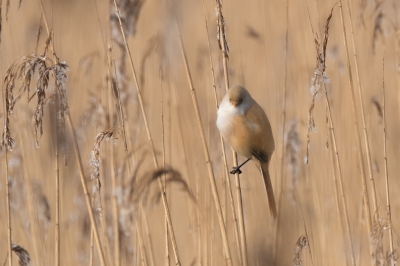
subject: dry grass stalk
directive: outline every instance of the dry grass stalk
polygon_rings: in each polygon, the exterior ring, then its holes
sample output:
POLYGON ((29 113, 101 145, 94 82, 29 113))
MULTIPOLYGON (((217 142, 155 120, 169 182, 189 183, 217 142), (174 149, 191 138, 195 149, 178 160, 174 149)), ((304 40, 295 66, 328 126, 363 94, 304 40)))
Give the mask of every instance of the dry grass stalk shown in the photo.
POLYGON ((362 156, 362 148, 358 126, 358 123, 356 109, 355 96, 353 84, 353 80, 351 67, 350 60, 349 51, 346 33, 345 24, 342 5, 342 0, 339 0, 339 5, 343 35, 343 39, 346 52, 347 70, 348 70, 349 84, 351 92, 352 106, 353 117, 354 123, 354 130, 356 134, 356 139, 358 151, 358 156, 359 164, 361 172, 362 190, 365 209, 366 215, 367 229, 368 235, 371 235, 372 229, 372 225, 371 220, 369 199, 366 181, 366 178, 364 166, 364 162, 362 156))
POLYGON ((294 254, 293 265, 296 266, 301 266, 303 261, 302 256, 302 251, 309 246, 309 241, 306 235, 302 235, 304 236, 299 237, 294 248, 294 254))
MULTIPOLYGON (((384 65, 384 58, 383 61, 383 75, 382 94, 383 98, 382 105, 382 109, 383 131, 383 141, 384 159, 386 187, 386 205, 388 217, 388 223, 391 225, 392 223, 392 219, 390 199, 389 188, 388 168, 387 163, 387 148, 386 143, 387 145, 386 128, 386 109, 385 86, 385 81, 384 76, 385 72, 384 65)), ((390 264, 387 265, 395 265, 397 259, 394 252, 393 241, 393 232, 392 227, 393 226, 389 226, 389 256, 386 260, 390 260, 390 264)))
MULTIPOLYGON (((369 178, 371 183, 372 191, 373 210, 374 214, 376 211, 379 219, 379 212, 377 212, 378 208, 376 192, 375 181, 373 176, 370 147, 369 144, 366 124, 364 107, 362 89, 359 72, 357 55, 356 50, 353 29, 353 23, 351 15, 351 11, 349 1, 347 1, 347 5, 350 21, 351 30, 351 34, 353 50, 355 66, 356 75, 358 87, 358 93, 362 120, 363 132, 364 143, 366 151, 367 159, 367 163, 369 178)), ((360 147, 361 151, 361 144, 360 147)))
MULTIPOLYGON (((234 223, 234 230, 236 242, 237 244, 239 261, 239 265, 242 265, 242 260, 241 245, 239 235, 238 224, 237 217, 235 209, 234 202, 230 177, 226 155, 225 150, 225 145, 221 133, 220 135, 221 149, 222 153, 222 157, 224 165, 224 171, 225 177, 227 181, 227 188, 231 207, 233 223, 234 223)), ((205 7, 204 0, 202 0, 204 17, 207 36, 207 41, 211 72, 213 84, 214 100, 215 98, 216 109, 218 112, 218 102, 216 90, 217 90, 215 82, 215 77, 213 65, 213 61, 211 53, 211 49, 209 37, 208 32, 208 23, 205 14, 205 7)), ((225 215, 225 224, 227 218, 225 215)))
POLYGON ((224 255, 228 266, 232 265, 232 261, 231 257, 226 230, 219 197, 214 175, 207 144, 203 127, 199 108, 196 94, 188 65, 186 54, 183 44, 178 22, 176 17, 176 24, 179 37, 179 41, 182 55, 189 84, 189 87, 191 94, 193 106, 196 116, 197 123, 201 137, 203 150, 207 167, 214 203, 217 213, 219 225, 221 232, 223 242, 224 250, 224 255))
MULTIPOLYGON (((217 22, 218 27, 217 30, 217 37, 220 49, 222 51, 225 86, 226 91, 228 91, 229 87, 228 65, 227 64, 229 57, 229 46, 226 40, 225 27, 225 21, 223 17, 222 10, 222 5, 221 0, 216 0, 217 22)), ((247 266, 247 248, 244 222, 243 205, 241 191, 240 181, 239 177, 239 173, 235 173, 235 179, 237 195, 238 209, 239 227, 240 239, 240 243, 242 258, 243 265, 247 266)), ((233 168, 238 166, 237 154, 232 148, 233 158, 233 168)))
MULTIPOLYGON (((134 79, 137 92, 142 115, 145 125, 147 136, 151 146, 152 155, 154 164, 157 169, 158 167, 158 163, 153 140, 151 136, 146 114, 144 107, 142 96, 138 81, 133 62, 130 50, 128 45, 119 10, 116 3, 116 0, 114 0, 114 4, 119 23, 124 44, 126 50, 128 54, 129 59, 133 77, 134 79)), ((176 262, 177 265, 180 265, 180 261, 177 248, 175 236, 173 229, 172 222, 169 210, 169 206, 164 193, 161 194, 162 198, 165 214, 168 221, 168 227, 170 231, 170 236, 176 262)), ((160 178, 158 181, 161 192, 164 190, 163 185, 160 178)))
MULTIPOLYGON (((29 266, 31 261, 30 256, 28 251, 21 246, 17 245, 18 244, 13 244, 12 247, 12 252, 13 250, 18 257, 19 259, 19 265, 22 266, 29 266)), ((10 255, 9 257, 11 257, 11 252, 10 255)))

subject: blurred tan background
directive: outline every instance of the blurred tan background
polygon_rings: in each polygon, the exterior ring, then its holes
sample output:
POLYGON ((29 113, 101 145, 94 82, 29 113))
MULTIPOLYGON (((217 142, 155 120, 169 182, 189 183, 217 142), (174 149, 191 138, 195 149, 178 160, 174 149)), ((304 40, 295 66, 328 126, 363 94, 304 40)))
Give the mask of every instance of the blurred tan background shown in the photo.
MULTIPOLYGON (((273 265, 275 251, 275 265, 292 265, 296 241, 307 232, 310 246, 302 252, 303 265, 350 265, 350 245, 342 225, 343 209, 335 194, 334 170, 324 94, 317 94, 314 112, 317 131, 310 134, 309 166, 303 164, 306 153, 308 113, 312 98, 310 91, 311 77, 315 70, 316 52, 307 9, 308 4, 312 26, 322 42, 325 22, 335 1, 307 0, 288 0, 288 25, 286 25, 287 1, 224 1, 222 10, 226 21, 226 35, 230 50, 228 63, 230 83, 244 85, 267 113, 273 129, 276 147, 270 166, 279 215, 277 222, 273 221, 268 210, 265 190, 258 170, 252 162, 246 165, 241 176, 248 257, 248 265, 273 265), (280 172, 283 140, 282 125, 287 134, 295 122, 298 141, 292 139, 292 152, 285 148, 283 173, 280 172), (286 99, 286 123, 282 122, 285 64, 287 64, 286 99), (286 30, 288 41, 286 50, 286 30)), ((222 162, 219 133, 215 125, 216 113, 207 40, 207 33, 210 39, 218 101, 225 93, 221 53, 218 47, 215 2, 205 0, 205 15, 201 0, 177 1, 161 1, 144 0, 132 25, 136 32, 127 37, 142 91, 150 128, 160 164, 162 160, 163 132, 166 164, 179 171, 188 182, 191 191, 198 196, 198 206, 205 214, 208 225, 202 223, 200 236, 191 218, 188 196, 175 184, 167 185, 167 195, 182 265, 224 265, 221 236, 211 194, 207 172, 174 20, 174 11, 178 14, 183 39, 199 103, 203 123, 226 223, 233 264, 238 265, 238 255, 222 162), (208 34, 205 25, 205 18, 208 24, 208 34)), ((400 206, 398 172, 399 99, 398 84, 399 69, 396 60, 399 56, 398 18, 400 14, 395 0, 375 1, 350 1, 368 135, 380 217, 387 219, 383 143, 383 121, 371 99, 382 105, 383 57, 385 63, 386 113, 388 167, 394 243, 397 251, 400 206)), ((54 45, 57 56, 69 65, 68 98, 70 110, 76 129, 87 182, 91 188, 89 159, 96 135, 112 126, 108 123, 107 54, 105 41, 121 33, 118 26, 109 27, 109 15, 115 13, 113 5, 107 1, 88 0, 82 1, 42 0, 49 25, 54 31, 54 45)), ((32 122, 34 100, 28 104, 25 96, 17 103, 15 112, 11 116, 11 132, 16 142, 13 151, 8 153, 11 196, 12 241, 30 252, 33 265, 54 265, 54 241, 55 189, 51 122, 49 116, 53 102, 49 101, 45 108, 44 132, 38 149, 35 145, 32 122), (28 173, 34 188, 41 235, 31 235, 24 177, 28 173), (33 250, 34 241, 39 247, 39 258, 35 257, 33 250)), ((338 4, 334 9, 330 26, 326 60, 329 94, 342 170, 344 191, 348 207, 351 234, 357 265, 371 265, 354 126, 346 57, 338 4)), ((61 212, 61 265, 89 265, 90 243, 90 223, 68 128, 66 150, 60 154, 68 164, 60 164, 61 212)), ((37 53, 42 53, 47 35, 44 25, 39 1, 22 1, 20 9, 17 1, 11 1, 6 21, 6 1, 3 0, 0 54, 2 80, 8 67, 21 56, 35 53, 38 26, 42 24, 37 53)), ((119 58, 123 50, 116 42, 107 42, 113 45, 117 64, 126 63, 117 73, 125 112, 129 150, 134 153, 130 162, 134 170, 140 159, 144 159, 137 176, 153 170, 153 162, 128 59, 119 58)), ((123 169, 125 154, 122 136, 114 146, 115 150, 122 265, 141 265, 135 220, 140 219, 148 259, 150 245, 144 225, 144 217, 131 216, 140 208, 122 196, 131 179, 123 169)), ((154 256, 154 265, 165 265, 165 227, 163 205, 150 197, 144 205, 154 256)), ((102 164, 103 216, 110 245, 114 245, 114 232, 112 228, 110 165, 110 140, 101 145, 102 164)), ((5 262, 7 256, 6 239, 5 162, 4 148, 1 152, 0 213, 0 263, 5 262)), ((347 0, 343 5, 354 84, 357 88, 347 0)), ((383 254, 389 250, 388 230, 383 230, 383 254)), ((362 131, 360 104, 356 93, 356 106, 361 137, 362 131)), ((367 174, 365 146, 362 138, 364 166, 367 174)), ((232 166, 231 150, 227 147, 228 165, 232 166)), ((112 265, 115 260, 111 249, 107 259, 112 265)), ((117 107, 115 97, 113 101, 115 127, 117 107)), ((158 186, 153 183, 151 191, 152 195, 158 192, 158 186)), ((236 202, 234 177, 230 177, 236 202)), ((176 264, 170 248, 171 265, 176 264)), ((14 254, 13 263, 17 266, 17 258, 14 254)), ((100 265, 96 255, 94 265, 100 265)), ((372 184, 367 180, 370 194, 372 184)))

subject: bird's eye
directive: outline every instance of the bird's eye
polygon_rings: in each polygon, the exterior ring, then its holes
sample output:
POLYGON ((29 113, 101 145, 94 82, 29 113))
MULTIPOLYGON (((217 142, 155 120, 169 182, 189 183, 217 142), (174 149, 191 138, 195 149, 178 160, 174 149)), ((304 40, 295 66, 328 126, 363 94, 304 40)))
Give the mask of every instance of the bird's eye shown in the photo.
POLYGON ((231 101, 233 100, 229 99, 230 102, 233 102, 231 101))

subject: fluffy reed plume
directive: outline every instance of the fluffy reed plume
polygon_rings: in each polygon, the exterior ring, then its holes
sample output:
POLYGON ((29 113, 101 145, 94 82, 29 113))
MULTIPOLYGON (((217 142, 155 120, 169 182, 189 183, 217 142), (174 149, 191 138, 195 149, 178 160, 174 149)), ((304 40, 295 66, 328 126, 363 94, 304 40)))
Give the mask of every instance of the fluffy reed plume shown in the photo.
POLYGON ((309 247, 309 241, 306 235, 302 235, 298 240, 294 248, 294 254, 293 265, 296 266, 301 266, 302 264, 303 259, 302 258, 302 252, 308 245, 309 247))
POLYGON ((101 102, 101 100, 99 96, 92 92, 89 92, 89 99, 86 105, 86 109, 83 113, 80 118, 79 125, 79 129, 85 129, 87 126, 92 125, 96 127, 103 127, 107 124, 105 120, 106 114, 104 105, 101 102))
POLYGON ((60 104, 57 115, 60 127, 64 128, 65 122, 65 117, 68 111, 66 92, 66 84, 68 79, 66 72, 69 68, 65 62, 54 63, 52 60, 45 56, 48 44, 47 41, 44 55, 39 55, 35 54, 23 56, 11 65, 6 72, 4 81, 5 87, 6 109, 5 125, 4 126, 1 144, 11 150, 14 143, 10 131, 9 119, 16 103, 23 95, 26 91, 28 100, 31 100, 36 94, 37 100, 36 110, 33 117, 34 130, 37 147, 39 144, 39 140, 43 133, 43 128, 44 106, 51 97, 46 97, 46 92, 52 89, 57 91, 57 96, 60 104), (37 79, 36 91, 30 96, 30 86, 33 77, 37 79), (16 92, 16 80, 21 81, 21 85, 16 92), (53 78, 54 82, 54 87, 50 85, 53 78))
POLYGON ((310 137, 310 133, 318 131, 315 124, 313 113, 314 110, 316 97, 320 91, 320 87, 321 83, 329 83, 329 79, 326 75, 326 51, 329 35, 329 24, 332 17, 333 10, 334 6, 333 5, 331 12, 326 21, 325 26, 324 38, 322 43, 322 47, 317 35, 314 36, 315 47, 317 52, 316 65, 313 75, 311 79, 311 83, 310 92, 312 96, 312 101, 309 110, 308 114, 307 141, 306 155, 303 161, 307 164, 309 163, 309 159, 310 137))
MULTIPOLYGON (((166 168, 160 168, 153 171, 144 175, 141 179, 137 181, 132 197, 134 202, 138 202, 143 194, 147 195, 149 193, 145 193, 149 189, 151 184, 159 178, 165 176, 165 183, 167 184, 171 183, 180 184, 183 192, 185 192, 190 199, 191 200, 196 203, 196 199, 190 190, 188 185, 184 178, 183 178, 179 172, 172 168, 164 167, 166 168)), ((158 201, 160 200, 161 194, 157 192, 155 200, 158 201)))
POLYGON ((109 130, 101 132, 96 136, 94 146, 91 152, 91 157, 89 162, 91 169, 91 178, 93 181, 93 186, 92 191, 94 198, 93 206, 96 206, 95 210, 100 212, 100 218, 102 209, 101 196, 100 189, 101 191, 100 172, 101 161, 100 152, 100 145, 103 140, 112 140, 115 142, 118 138, 118 137, 121 132, 120 128, 114 128, 109 130))
POLYGON ((220 50, 224 51, 224 57, 225 55, 228 60, 229 58, 229 52, 230 52, 228 43, 226 40, 226 30, 225 25, 226 27, 225 20, 221 11, 222 7, 222 1, 220 0, 216 0, 216 4, 218 11, 219 9, 217 16, 217 38, 220 50), (223 44, 224 47, 222 47, 222 42, 223 44))
POLYGON ((293 119, 290 126, 289 130, 285 135, 285 139, 284 143, 286 143, 285 148, 286 164, 287 162, 288 168, 288 169, 292 171, 292 190, 296 187, 298 180, 299 171, 298 154, 300 150, 301 142, 299 134, 297 128, 298 124, 298 120, 297 119, 293 119))
POLYGON ((17 245, 18 244, 13 244, 12 247, 12 249, 19 258, 19 265, 22 266, 29 266, 31 261, 30 256, 28 251, 21 246, 17 245))

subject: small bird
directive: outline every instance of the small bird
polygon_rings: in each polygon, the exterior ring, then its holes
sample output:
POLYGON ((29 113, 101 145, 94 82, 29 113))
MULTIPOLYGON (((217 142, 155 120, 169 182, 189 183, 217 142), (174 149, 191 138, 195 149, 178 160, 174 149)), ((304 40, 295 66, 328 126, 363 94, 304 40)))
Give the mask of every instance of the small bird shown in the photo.
POLYGON ((263 176, 268 198, 270 213, 276 220, 277 212, 269 170, 269 165, 275 146, 272 130, 268 119, 264 111, 257 102, 253 99, 248 91, 243 86, 235 86, 230 88, 222 100, 218 110, 217 122, 217 126, 224 140, 239 154, 249 159, 232 171, 230 174, 241 173, 240 168, 247 162, 252 159, 261 170, 263 176))

